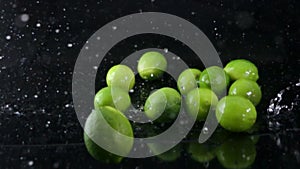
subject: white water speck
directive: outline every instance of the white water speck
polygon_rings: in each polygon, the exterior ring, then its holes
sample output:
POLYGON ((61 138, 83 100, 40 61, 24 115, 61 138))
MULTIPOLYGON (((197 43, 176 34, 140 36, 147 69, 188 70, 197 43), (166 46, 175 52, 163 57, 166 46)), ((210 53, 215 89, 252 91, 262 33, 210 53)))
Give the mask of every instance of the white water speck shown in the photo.
POLYGON ((29 19, 29 15, 27 14, 23 14, 20 16, 20 20, 23 22, 27 22, 29 19))
POLYGON ((72 43, 68 43, 67 46, 68 47, 70 48, 74 45, 72 43))
POLYGON ((58 33, 61 31, 58 29, 56 29, 55 32, 58 33))
POLYGON ((28 166, 33 166, 34 165, 34 161, 29 161, 28 164, 28 166))
POLYGON ((205 127, 202 129, 203 133, 204 134, 208 134, 209 131, 207 127, 205 127))
POLYGON ((37 23, 36 26, 37 27, 41 27, 41 23, 37 23))
POLYGON ((168 53, 168 48, 165 48, 163 49, 165 53, 168 53))
POLYGON ((117 29, 117 26, 112 26, 112 29, 115 30, 117 29))
POLYGON ((6 40, 10 40, 11 38, 10 34, 9 36, 8 34, 6 37, 6 40))

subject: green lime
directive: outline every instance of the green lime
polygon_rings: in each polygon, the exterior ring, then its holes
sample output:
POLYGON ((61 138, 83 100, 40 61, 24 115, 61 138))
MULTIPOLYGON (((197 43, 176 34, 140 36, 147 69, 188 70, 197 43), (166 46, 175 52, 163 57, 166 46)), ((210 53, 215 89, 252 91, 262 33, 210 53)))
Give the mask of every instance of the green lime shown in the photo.
POLYGON ((108 86, 117 87, 121 88, 127 91, 128 91, 133 88, 133 87, 135 83, 135 76, 133 72, 128 66, 124 65, 116 65, 109 69, 109 70, 106 77, 106 81, 108 86))
POLYGON ((115 150, 116 149, 124 154, 128 154, 131 150, 133 146, 133 132, 131 125, 127 118, 123 114, 117 110, 108 106, 104 106, 106 107, 101 107, 97 110, 95 110, 89 115, 85 124, 84 131, 84 140, 87 150, 93 158, 100 161, 108 163, 120 163, 123 157, 119 156, 107 151, 99 146, 100 145, 96 144, 100 139, 102 144, 108 144, 113 145, 115 150), (110 126, 112 128, 117 132, 115 133, 110 131, 108 127, 103 124, 105 120, 110 126), (132 139, 120 139, 120 134, 127 136, 132 139))
POLYGON ((231 80, 235 80, 243 78, 248 79, 253 81, 257 81, 259 79, 258 70, 256 66, 251 62, 247 60, 243 59, 236 59, 238 60, 233 60, 228 63, 225 67, 224 69, 229 76, 230 76, 231 80))
POLYGON ((245 131, 251 128, 255 122, 257 114, 254 105, 247 99, 243 97, 239 96, 227 96, 223 98, 222 98, 217 105, 216 112, 216 116, 218 121, 222 127, 230 131, 235 132, 240 132, 245 131))
POLYGON ((215 156, 215 149, 214 147, 207 144, 202 144, 196 143, 192 142, 194 143, 190 143, 188 147, 188 152, 191 156, 191 158, 198 162, 203 163, 211 161, 215 156))
POLYGON ((245 137, 236 137, 238 138, 234 138, 227 141, 218 148, 217 155, 218 160, 224 168, 231 169, 243 169, 247 168, 251 166, 255 160, 256 154, 256 149, 254 144, 253 143, 249 138, 245 137))
POLYGON ((226 72, 221 68, 217 66, 213 66, 206 68, 201 74, 199 80, 200 87, 205 88, 209 88, 214 91, 217 95, 224 94, 226 93, 227 86, 229 85, 230 79, 226 72))
POLYGON ((259 86, 255 81, 244 79, 238 79, 238 80, 234 82, 231 86, 229 90, 229 95, 235 95, 244 97, 250 100, 254 105, 255 107, 260 102, 262 95, 261 90, 259 86))
POLYGON ((177 82, 177 86, 181 94, 186 94, 193 89, 198 87, 197 84, 197 80, 199 79, 201 72, 201 71, 197 69, 191 68, 192 69, 187 69, 182 72, 179 76, 177 82))
POLYGON ((197 120, 201 121, 205 120, 210 109, 212 109, 214 110, 218 102, 218 99, 214 92, 209 89, 205 88, 197 88, 195 89, 194 89, 188 93, 185 101, 186 103, 187 111, 192 117, 197 118, 197 120))
POLYGON ((124 112, 128 109, 131 104, 131 100, 129 94, 125 91, 117 87, 104 87, 106 88, 102 88, 100 91, 99 90, 95 96, 94 101, 94 103, 95 109, 99 109, 101 107, 106 106, 110 106, 115 108, 122 112, 124 112), (114 97, 112 97, 112 92, 113 94, 114 97))
POLYGON ((140 76, 144 79, 153 80, 158 78, 161 77, 161 76, 167 68, 167 61, 163 55, 161 53, 153 51, 154 52, 147 52, 140 57, 142 58, 139 59, 137 68, 140 76))
POLYGON ((168 87, 164 87, 152 93, 147 99, 145 103, 144 109, 146 116, 151 120, 153 120, 158 119, 155 121, 160 122, 168 122, 174 120, 177 116, 180 110, 181 102, 181 97, 179 93, 174 89, 168 87))

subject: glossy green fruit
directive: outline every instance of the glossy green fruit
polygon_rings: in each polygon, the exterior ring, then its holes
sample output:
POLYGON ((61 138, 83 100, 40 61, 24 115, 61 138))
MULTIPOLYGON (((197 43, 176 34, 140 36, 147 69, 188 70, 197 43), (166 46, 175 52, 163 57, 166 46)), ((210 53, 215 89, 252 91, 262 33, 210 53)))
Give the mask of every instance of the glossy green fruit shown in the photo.
POLYGON ((167 61, 166 59, 161 53, 153 51, 154 52, 147 52, 140 57, 142 58, 139 59, 137 68, 140 76, 144 79, 153 80, 158 78, 161 77, 161 76, 167 68, 167 61))
POLYGON ((231 169, 245 169, 251 166, 255 160, 256 156, 256 150, 255 146, 251 140, 249 138, 245 137, 239 137, 237 138, 233 138, 227 141, 218 148, 217 155, 218 160, 224 168, 231 169))
POLYGON ((247 60, 241 59, 236 59, 238 60, 233 60, 228 63, 225 67, 224 69, 226 73, 230 76, 231 80, 235 80, 243 78, 248 79, 253 81, 257 81, 259 79, 258 70, 256 66, 251 62, 247 60))
POLYGON ((214 147, 211 146, 207 144, 191 143, 190 143, 188 147, 188 152, 191 156, 191 158, 198 162, 203 163, 211 161, 215 156, 215 151, 214 147))
POLYGON ((200 87, 205 88, 209 88, 214 91, 217 95, 221 95, 221 94, 225 95, 226 93, 227 86, 229 85, 230 79, 226 72, 221 68, 217 66, 213 66, 206 68, 201 74, 199 80, 200 87))
POLYGON ((94 103, 95 109, 99 109, 101 107, 106 106, 110 106, 115 108, 122 112, 124 112, 128 109, 131 104, 131 100, 129 94, 125 91, 124 90, 117 87, 106 87, 97 92, 96 96, 95 94, 94 103), (113 92, 113 96, 112 98, 112 94, 113 92))
POLYGON ((235 132, 240 132, 245 131, 251 128, 255 122, 256 120, 257 115, 256 110, 253 104, 247 99, 243 97, 239 96, 227 96, 223 98, 222 98, 217 105, 216 112, 216 116, 218 121, 222 127, 230 131, 235 132))
POLYGON ((127 91, 128 91, 134 87, 135 81, 135 76, 133 72, 128 66, 124 65, 116 65, 109 69, 109 70, 106 77, 107 86, 118 87, 127 91))
POLYGON ((192 69, 187 69, 182 72, 179 76, 177 82, 177 86, 181 94, 186 94, 193 89, 197 88, 198 87, 197 82, 200 76, 201 72, 201 71, 197 69, 191 68, 192 69))
POLYGON ((145 103, 144 110, 146 115, 149 119, 153 121, 156 119, 157 122, 168 122, 174 120, 177 116, 180 110, 181 102, 181 97, 179 93, 174 89, 168 87, 164 87, 152 93, 147 99, 145 103))
POLYGON ((218 99, 214 92, 209 89, 205 88, 197 88, 195 89, 194 89, 188 93, 186 98, 185 101, 187 109, 187 111, 193 118, 197 118, 197 120, 201 121, 205 120, 210 109, 214 110, 218 102, 218 99))
POLYGON ((262 95, 261 90, 257 83, 255 81, 244 79, 238 79, 238 80, 234 82, 231 86, 229 90, 229 95, 235 95, 244 97, 248 99, 256 106, 260 102, 262 95))
POLYGON ((89 116, 85 124, 84 131, 84 139, 85 145, 87 149, 91 156, 97 160, 108 163, 120 163, 123 157, 114 154, 107 151, 96 144, 101 139, 101 143, 113 144, 115 149, 127 155, 131 150, 133 146, 133 132, 131 125, 127 118, 119 111, 109 106, 104 107, 100 107, 99 110, 94 110, 89 116), (132 139, 122 139, 121 141, 119 134, 114 133, 110 132, 104 124, 104 120, 109 124, 111 128, 112 128, 119 133, 132 138, 132 139))

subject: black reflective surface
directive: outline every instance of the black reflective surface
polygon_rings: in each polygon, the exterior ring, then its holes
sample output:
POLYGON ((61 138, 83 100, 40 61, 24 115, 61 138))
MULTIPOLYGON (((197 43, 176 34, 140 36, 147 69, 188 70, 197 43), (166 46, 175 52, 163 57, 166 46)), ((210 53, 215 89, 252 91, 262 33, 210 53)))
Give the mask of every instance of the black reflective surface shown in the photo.
MULTIPOLYGON (((168 0, 117 1, 113 0, 97 1, 42 1, 0 0, 0 7, 0 151, 0 168, 7 168, 155 168, 223 168, 216 158, 208 163, 199 163, 192 159, 186 151, 182 151, 180 158, 172 162, 164 162, 155 157, 144 159, 125 159, 120 165, 110 165, 100 163, 91 158, 85 149, 82 137, 82 129, 77 119, 72 103, 71 87, 73 67, 80 50, 87 39, 97 30, 105 24, 120 17, 131 13, 152 11, 170 13, 188 20, 200 28, 209 38, 219 53, 224 64, 234 58, 244 58, 253 61, 258 67, 260 71, 260 78, 258 82, 262 86, 263 98, 258 108, 260 126, 258 131, 251 134, 260 136, 258 141, 255 145, 256 155, 254 163, 249 168, 298 168, 300 163, 299 132, 299 84, 300 61, 299 54, 300 22, 298 1, 272 1, 267 2, 237 1, 211 1, 189 0, 174 1, 168 0), (271 101, 282 89, 291 88, 282 95, 283 101, 279 104, 291 106, 294 102, 292 110, 280 110, 280 116, 269 116, 268 109, 271 101)), ((102 79, 109 68, 134 51, 151 47, 166 48, 179 56, 191 66, 203 69, 202 64, 196 60, 194 54, 185 46, 171 38, 155 35, 141 35, 124 40, 115 46, 106 56, 107 60, 101 64, 95 88, 99 89, 105 85, 102 79)), ((183 150, 189 144, 188 140, 183 143, 183 150)))

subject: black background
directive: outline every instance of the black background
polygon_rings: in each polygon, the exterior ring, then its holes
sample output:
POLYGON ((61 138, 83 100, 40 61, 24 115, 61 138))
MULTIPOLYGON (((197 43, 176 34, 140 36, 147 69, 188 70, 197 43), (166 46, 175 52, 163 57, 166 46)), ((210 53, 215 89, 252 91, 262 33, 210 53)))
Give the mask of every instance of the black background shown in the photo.
MULTIPOLYGON (((199 27, 209 38, 219 53, 224 64, 233 59, 238 58, 248 59, 255 63, 260 71, 260 78, 258 82, 262 87, 263 99, 258 109, 263 120, 270 101, 282 89, 299 81, 300 60, 299 56, 300 18, 300 5, 298 1, 224 1, 192 0, 156 0, 122 1, 112 0, 98 1, 94 0, 88 1, 55 0, 43 1, 0 0, 0 164, 0 168, 98 168, 102 166, 106 168, 202 168, 202 164, 194 162, 184 155, 174 163, 163 163, 154 158, 142 159, 126 159, 121 165, 105 165, 92 159, 86 151, 82 139, 82 129, 77 119, 72 103, 71 87, 74 64, 79 53, 86 40, 96 31, 107 23, 122 16, 134 13, 152 11, 174 14, 187 20, 199 27), (23 14, 28 14, 30 19, 26 22, 21 22, 19 17, 23 14)), ((289 132, 285 130, 275 132, 261 138, 257 147, 257 154, 256 161, 251 168, 296 168, 300 164, 299 145, 299 132, 289 132), (279 137, 283 139, 281 148, 276 142, 279 137)), ((192 61, 195 56, 184 47, 180 48, 180 43, 175 42, 171 39, 155 35, 141 35, 122 41, 107 54, 107 59, 114 61, 106 63, 99 75, 96 88, 100 88, 105 85, 101 79, 109 67, 120 62, 119 58, 125 57, 134 51, 150 47, 167 48, 181 57, 188 62, 189 66, 202 68, 200 63, 192 61)), ((217 168, 221 167, 215 159, 208 168, 217 168)), ((295 123, 291 128, 298 129, 300 123, 295 123)))

